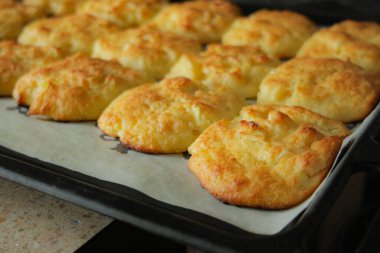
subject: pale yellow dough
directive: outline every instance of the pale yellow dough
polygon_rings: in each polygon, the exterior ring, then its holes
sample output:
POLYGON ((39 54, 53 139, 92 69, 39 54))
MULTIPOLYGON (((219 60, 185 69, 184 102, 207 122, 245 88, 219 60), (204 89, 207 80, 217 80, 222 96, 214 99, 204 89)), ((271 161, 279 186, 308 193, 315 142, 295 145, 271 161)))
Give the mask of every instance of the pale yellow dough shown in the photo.
POLYGON ((164 32, 150 26, 146 26, 138 28, 132 29, 113 34, 97 41, 94 46, 93 57, 108 60, 117 60, 124 66, 143 71, 155 79, 162 79, 172 66, 178 60, 182 54, 199 52, 202 49, 200 43, 194 40, 182 37, 173 33, 168 32, 164 32))
POLYGON ((269 57, 255 47, 247 46, 232 46, 217 44, 213 44, 208 46, 207 50, 199 54, 187 54, 181 57, 166 76, 167 77, 183 76, 189 78, 206 86, 210 89, 215 89, 222 86, 228 88, 232 91, 246 98, 255 98, 262 80, 271 70, 280 64, 279 60, 269 57))

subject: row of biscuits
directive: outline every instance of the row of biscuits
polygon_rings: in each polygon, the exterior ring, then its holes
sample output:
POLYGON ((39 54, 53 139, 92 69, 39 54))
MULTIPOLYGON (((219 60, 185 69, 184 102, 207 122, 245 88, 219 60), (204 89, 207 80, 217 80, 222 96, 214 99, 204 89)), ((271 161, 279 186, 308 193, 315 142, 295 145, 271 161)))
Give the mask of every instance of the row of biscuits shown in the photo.
POLYGON ((86 13, 38 20, 26 26, 18 37, 18 43, 6 41, 0 43, 0 91, 4 87, 11 91, 18 104, 29 106, 28 113, 60 121, 98 120, 98 127, 107 134, 120 139, 121 143, 135 150, 150 153, 179 153, 188 150, 191 155, 188 168, 197 176, 203 187, 220 200, 237 205, 277 209, 290 207, 300 202, 311 194, 328 172, 343 139, 350 133, 341 122, 362 121, 378 101, 380 81, 375 64, 380 57, 380 45, 377 32, 380 26, 374 23, 347 21, 319 31, 313 23, 302 15, 288 11, 258 11, 247 17, 239 17, 238 8, 223 0, 194 1, 172 4, 151 0, 141 1, 115 0, 109 6, 103 0, 87 0, 77 9, 86 13), (330 31, 345 34, 346 42, 336 40, 345 53, 338 53, 332 45, 318 45, 318 34, 330 31), (144 6, 138 12, 126 15, 121 6, 144 6), (257 98, 258 105, 245 106, 245 98, 257 98), (330 58, 316 58, 319 54, 312 55, 314 48, 324 52, 321 56, 330 58), (280 63, 285 58, 291 58, 297 55, 314 57, 299 57, 280 63), (210 44, 202 52, 202 44, 211 42, 223 44, 210 44), (352 32, 352 27, 363 32, 365 36, 352 32), (137 24, 141 27, 124 29, 137 24), (110 9, 113 4, 119 8, 110 9), (163 79, 159 84, 153 82, 163 79))

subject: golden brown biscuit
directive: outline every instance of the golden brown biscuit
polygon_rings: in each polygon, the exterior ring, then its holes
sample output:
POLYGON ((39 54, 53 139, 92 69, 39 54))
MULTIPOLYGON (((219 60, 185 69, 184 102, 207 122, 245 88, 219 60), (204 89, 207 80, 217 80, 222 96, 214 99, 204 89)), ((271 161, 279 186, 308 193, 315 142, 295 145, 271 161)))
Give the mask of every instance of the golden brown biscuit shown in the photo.
POLYGON ((236 17, 240 15, 239 9, 235 6, 223 0, 196 0, 182 3, 178 3, 172 4, 165 8, 153 19, 152 24, 164 31, 170 31, 189 38, 195 39, 203 43, 216 42, 221 40, 222 35, 236 17))
POLYGON ((359 67, 350 63, 336 59, 326 58, 306 58, 295 58, 281 65, 265 77, 261 84, 257 100, 257 104, 272 104, 297 105, 311 110, 327 117, 344 122, 350 122, 360 120, 366 117, 372 109, 379 98, 380 76, 368 71, 363 70, 359 67))
POLYGON ((255 98, 257 94, 259 86, 262 80, 267 74, 271 70, 280 64, 280 61, 266 56, 262 51, 250 46, 231 46, 216 44, 208 46, 207 50, 198 55, 190 54, 182 56, 178 62, 173 67, 166 77, 184 76, 204 85, 211 89, 216 88, 220 86, 224 86, 231 89, 245 98, 255 98))
POLYGON ((62 58, 60 51, 54 48, 28 46, 20 45, 13 41, 0 41, 0 96, 11 96, 12 92, 17 80, 24 74, 30 71, 30 70, 44 66, 54 62, 62 58))
POLYGON ((79 9, 78 13, 89 14, 99 18, 107 20, 122 27, 131 27, 143 24, 150 20, 159 11, 165 6, 167 5, 167 0, 115 0, 111 1, 107 0, 98 0, 96 1, 89 1, 86 3, 79 9))
POLYGON ((181 77, 170 79, 165 79, 158 84, 151 84, 145 85, 126 91, 111 103, 99 118, 98 123, 99 128, 109 135, 115 137, 119 137, 122 144, 127 146, 135 150, 150 153, 177 153, 186 151, 188 147, 207 126, 214 122, 223 118, 233 118, 244 104, 244 100, 240 97, 233 94, 220 91, 209 91, 200 87, 189 79, 181 77))
POLYGON ((49 66, 37 69, 30 72, 19 79, 13 92, 13 97, 19 105, 30 105, 28 112, 31 115, 39 115, 59 121, 74 121, 95 120, 112 100, 126 89, 127 89, 152 80, 143 75, 139 72, 122 67, 119 63, 115 62, 92 59, 82 55, 76 55, 55 63, 49 66))
POLYGON ((341 145, 343 138, 349 134, 349 130, 341 123, 324 117, 300 107, 251 105, 243 108, 239 116, 231 121, 225 120, 218 121, 206 129, 189 148, 191 156, 188 165, 190 169, 200 181, 201 185, 214 196, 220 200, 234 205, 276 209, 288 208, 297 204, 309 197, 321 182, 328 172, 341 145))
POLYGON ((233 23, 231 27, 223 36, 222 40, 223 44, 236 45, 247 45, 256 46, 269 55, 281 58, 286 58, 293 57, 308 37, 312 35, 317 29, 314 23, 304 16, 300 14, 291 11, 261 10, 252 14, 248 17, 238 19, 233 23))
POLYGON ((24 28, 17 41, 21 44, 39 46, 53 46, 61 49, 64 53, 68 55, 80 52, 87 55, 91 54, 93 45, 96 39, 105 37, 111 33, 119 31, 121 29, 105 20, 98 19, 89 15, 72 15, 58 18, 47 18, 35 21, 24 28))
POLYGON ((297 54, 297 56, 304 56, 320 58, 337 58, 342 60, 349 61, 365 69, 380 73, 380 25, 372 22, 361 22, 348 20, 334 25, 332 27, 324 29, 316 33, 309 39, 304 44, 297 54))
POLYGON ((40 17, 43 13, 39 11, 36 7, 32 6, 24 5, 16 1, 12 0, 0 0, 0 40, 9 39, 16 39, 25 24, 36 18, 40 17))
POLYGON ((60 16, 74 13, 86 2, 90 0, 23 0, 23 3, 37 7, 45 13, 49 15, 60 16))
POLYGON ((201 49, 200 43, 190 39, 184 38, 173 33, 167 32, 163 32, 154 28, 146 26, 141 28, 131 29, 111 35, 106 38, 98 40, 94 46, 93 57, 109 60, 114 59, 118 60, 122 65, 143 71, 157 80, 162 78, 170 69, 173 64, 177 61, 182 54, 186 53, 199 52, 201 49))
POLYGON ((16 38, 25 23, 24 16, 22 12, 19 7, 21 6, 17 3, 17 2, 9 0, 9 1, 0 2, 0 39, 12 39, 16 38))

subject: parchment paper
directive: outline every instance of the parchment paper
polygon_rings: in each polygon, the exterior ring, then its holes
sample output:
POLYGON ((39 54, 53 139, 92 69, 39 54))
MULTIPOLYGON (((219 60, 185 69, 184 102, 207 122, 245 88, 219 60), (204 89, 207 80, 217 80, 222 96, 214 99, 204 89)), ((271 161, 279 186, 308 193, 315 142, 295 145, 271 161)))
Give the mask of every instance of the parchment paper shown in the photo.
POLYGON ((100 137, 101 131, 95 127, 95 122, 79 123, 60 123, 27 117, 18 111, 13 100, 6 98, 0 98, 0 145, 34 158, 61 166, 100 179, 128 186, 144 193, 155 199, 174 205, 198 211, 212 216, 251 232, 268 235, 277 233, 293 220, 296 216, 302 212, 312 199, 314 195, 296 207, 280 211, 269 211, 231 206, 222 203, 217 200, 201 187, 194 175, 186 167, 187 160, 181 155, 149 155, 136 152, 130 150, 126 153, 121 153, 114 149, 119 142, 113 141, 106 141, 100 137))

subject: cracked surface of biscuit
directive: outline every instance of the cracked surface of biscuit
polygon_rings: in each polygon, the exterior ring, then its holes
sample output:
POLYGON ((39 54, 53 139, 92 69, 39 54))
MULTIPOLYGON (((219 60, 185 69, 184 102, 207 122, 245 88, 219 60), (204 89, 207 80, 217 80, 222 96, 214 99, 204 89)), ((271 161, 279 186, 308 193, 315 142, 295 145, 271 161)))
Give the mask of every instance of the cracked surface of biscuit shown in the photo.
POLYGON ((299 56, 303 56, 319 58, 337 58, 345 61, 349 61, 365 69, 380 73, 380 25, 372 22, 363 22, 347 20, 315 33, 311 38, 307 40, 297 54, 299 56))
POLYGON ((98 0, 96 1, 88 1, 81 7, 77 13, 88 14, 95 16, 95 17, 107 20, 121 27, 131 27, 141 25, 147 22, 165 6, 167 5, 167 0, 115 0, 111 1, 107 0, 98 0))
POLYGON ((163 78, 165 74, 169 71, 172 65, 179 59, 182 54, 199 52, 201 49, 201 45, 195 40, 184 38, 173 33, 161 31, 150 26, 140 27, 141 28, 131 29, 110 35, 106 38, 96 41, 94 46, 93 57, 99 58, 107 60, 115 59, 125 66, 145 72, 157 80, 163 78))
POLYGON ((16 39, 25 24, 26 24, 34 19, 41 17, 43 13, 39 9, 34 6, 25 5, 16 1, 12 0, 0 0, 0 40, 9 39, 16 39))
POLYGON ((328 172, 341 145, 343 138, 349 134, 349 130, 341 123, 327 118, 300 107, 260 105, 252 105, 242 109, 239 116, 232 120, 221 120, 208 127, 188 149, 191 156, 188 165, 190 169, 200 181, 201 185, 215 197, 224 202, 236 205, 274 209, 288 208, 301 202, 311 195, 321 182, 328 172))
POLYGON ((23 0, 23 3, 30 5, 35 6, 45 13, 50 15, 59 16, 71 14, 75 13, 85 2, 90 1, 88 0, 23 0))
POLYGON ((110 33, 120 31, 120 28, 104 20, 98 19, 89 15, 71 15, 69 16, 51 18, 47 18, 35 21, 27 25, 23 30, 18 38, 18 42, 21 44, 39 46, 52 46, 61 49, 67 56, 79 52, 87 55, 91 55, 95 40, 109 35, 110 33))
POLYGON ((92 59, 82 55, 75 55, 71 57, 42 68, 37 69, 30 72, 19 79, 13 92, 13 97, 19 105, 29 105, 28 115, 37 115, 58 121, 73 121, 96 120, 101 113, 111 101, 125 90, 146 82, 152 81, 141 73, 137 71, 125 68, 116 62, 106 61, 96 59, 92 59))
POLYGON ((260 10, 247 17, 237 19, 223 36, 222 43, 232 45, 249 45, 257 47, 270 56, 281 58, 287 58, 295 56, 297 52, 307 38, 313 34, 317 29, 314 23, 304 16, 294 12, 288 11, 266 10, 260 10))
POLYGON ((213 44, 208 46, 207 50, 199 54, 189 54, 182 56, 178 62, 173 67, 167 75, 167 77, 183 76, 189 78, 206 86, 210 89, 214 89, 223 86, 229 88, 235 92, 246 98, 255 98, 257 94, 259 86, 262 80, 268 73, 271 70, 280 64, 279 60, 268 57, 262 51, 250 46, 232 46, 217 44, 213 44))
POLYGON ((181 77, 166 79, 157 84, 151 84, 145 85, 126 91, 112 102, 102 114, 98 121, 99 128, 107 134, 111 136, 120 138, 121 143, 135 150, 150 153, 177 153, 186 151, 188 147, 207 126, 214 122, 223 118, 233 118, 244 104, 244 100, 239 96, 221 91, 209 91, 199 86, 189 79, 181 77))
POLYGON ((288 61, 275 69, 265 77, 260 86, 257 101, 258 104, 272 104, 295 105, 304 107, 327 117, 344 122, 351 122, 360 120, 366 117, 378 101, 380 88, 380 76, 370 71, 366 71, 355 65, 338 59, 326 58, 315 58, 299 57, 288 61))
POLYGON ((237 7, 226 1, 222 0, 198 0, 194 1, 190 1, 182 3, 174 3, 165 8, 150 22, 155 26, 164 31, 168 31, 176 33, 182 36, 194 39, 199 41, 202 43, 217 42, 221 40, 222 35, 225 31, 230 26, 234 19, 240 15, 240 11, 237 7))
POLYGON ((20 45, 13 41, 0 41, 0 96, 11 96, 12 92, 17 80, 24 74, 25 74, 31 70, 37 68, 50 64, 62 58, 60 51, 54 48, 28 46, 24 45, 20 45))

